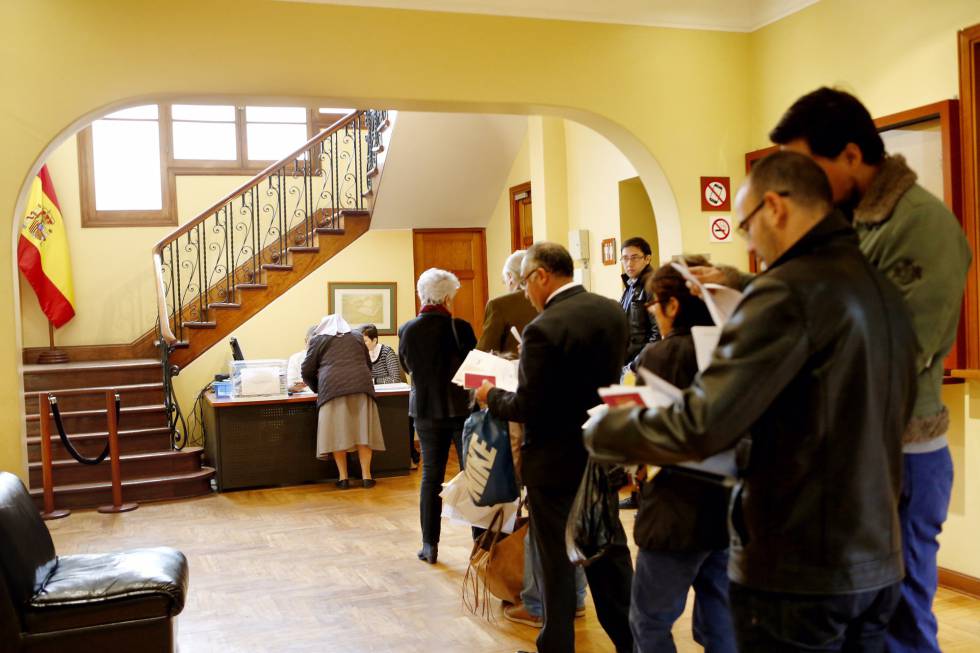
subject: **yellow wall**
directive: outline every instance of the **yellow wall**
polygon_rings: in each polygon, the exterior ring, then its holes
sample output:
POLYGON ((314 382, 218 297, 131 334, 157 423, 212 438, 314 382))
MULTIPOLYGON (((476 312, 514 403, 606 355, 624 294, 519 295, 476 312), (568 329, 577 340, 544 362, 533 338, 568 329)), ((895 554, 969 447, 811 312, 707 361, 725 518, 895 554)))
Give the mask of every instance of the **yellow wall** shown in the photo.
MULTIPOLYGON (((502 280, 502 271, 504 263, 511 252, 511 234, 509 198, 509 188, 530 181, 529 136, 526 134, 512 165, 495 207, 486 226, 487 265, 489 297, 492 298, 507 292, 502 280)), ((535 209, 532 205, 532 216, 535 209)), ((532 204, 534 198, 532 193, 532 204)))
MULTIPOLYGON (((647 193, 639 177, 633 177, 619 182, 619 211, 620 233, 623 240, 635 236, 643 237, 651 245, 651 264, 655 267, 661 262, 657 237, 655 216, 647 193)), ((621 249, 622 242, 617 240, 617 248, 621 249)))

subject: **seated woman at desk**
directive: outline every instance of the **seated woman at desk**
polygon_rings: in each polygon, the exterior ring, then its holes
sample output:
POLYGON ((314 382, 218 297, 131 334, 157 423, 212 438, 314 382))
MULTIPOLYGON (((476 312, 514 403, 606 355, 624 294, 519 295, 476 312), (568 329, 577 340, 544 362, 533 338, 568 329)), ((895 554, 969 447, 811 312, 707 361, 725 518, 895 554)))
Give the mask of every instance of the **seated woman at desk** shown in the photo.
POLYGON ((304 348, 290 356, 287 362, 287 387, 289 392, 293 393, 298 392, 302 392, 308 389, 306 384, 302 378, 302 364, 305 359, 310 340, 318 325, 313 325, 307 330, 304 342, 304 348))
POLYGON ((375 385, 398 383, 404 382, 404 376, 399 363, 397 354, 394 349, 387 345, 380 343, 377 328, 372 324, 366 324, 358 328, 363 338, 370 355, 372 377, 375 385))
POLYGON ((364 488, 371 488, 376 484, 371 475, 372 451, 383 451, 385 448, 371 374, 369 355, 362 338, 351 333, 351 327, 338 315, 325 316, 315 330, 302 365, 302 377, 311 390, 317 393, 317 457, 323 459, 332 454, 339 472, 338 488, 349 489, 347 453, 356 450, 360 462, 364 488))

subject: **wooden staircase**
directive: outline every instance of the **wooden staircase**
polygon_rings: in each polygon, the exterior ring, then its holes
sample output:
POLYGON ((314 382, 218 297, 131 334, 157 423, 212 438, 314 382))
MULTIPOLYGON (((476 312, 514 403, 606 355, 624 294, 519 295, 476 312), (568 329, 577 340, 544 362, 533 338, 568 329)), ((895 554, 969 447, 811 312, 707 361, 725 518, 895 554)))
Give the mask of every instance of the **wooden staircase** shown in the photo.
MULTIPOLYGON (((172 448, 167 391, 172 376, 369 230, 394 115, 383 112, 353 112, 165 238, 152 250, 160 316, 158 325, 127 345, 67 347, 72 364, 36 365, 37 350, 24 350, 25 404, 31 492, 39 506, 42 489, 38 395, 69 389, 118 389, 122 400, 119 428, 124 501, 143 501, 189 497, 209 493, 214 470, 203 465, 201 447, 172 448), (160 347, 166 345, 168 366, 165 371, 160 347)), ((69 508, 88 507, 111 503, 108 463, 87 466, 75 461, 61 443, 52 421, 52 455, 56 506, 69 508)), ((104 394, 58 398, 65 428, 75 448, 86 457, 96 457, 105 446, 107 425, 104 394)))
MULTIPOLYGON (((37 397, 69 389, 118 389, 121 399, 119 438, 123 493, 126 501, 145 501, 189 497, 208 493, 214 470, 201 464, 203 450, 199 447, 186 447, 180 451, 173 451, 164 400, 162 364, 158 359, 79 362, 56 365, 28 365, 24 368, 26 427, 31 494, 40 508, 42 495, 41 442, 37 397)), ((112 503, 109 462, 93 466, 81 464, 72 459, 55 430, 50 437, 53 462, 52 467, 56 506, 64 508, 88 507, 112 503)), ((107 421, 104 393, 79 396, 65 396, 59 399, 65 429, 76 449, 86 457, 96 457, 107 443, 107 421)))

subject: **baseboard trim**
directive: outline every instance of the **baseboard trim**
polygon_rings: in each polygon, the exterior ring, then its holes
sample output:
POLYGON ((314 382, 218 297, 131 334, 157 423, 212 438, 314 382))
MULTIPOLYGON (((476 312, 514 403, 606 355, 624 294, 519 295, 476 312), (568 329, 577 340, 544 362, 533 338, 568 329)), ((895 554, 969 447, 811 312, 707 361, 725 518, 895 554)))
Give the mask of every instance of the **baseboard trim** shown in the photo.
POLYGON ((964 574, 941 567, 938 567, 938 580, 940 585, 946 588, 978 598, 980 598, 980 578, 978 578, 964 574))

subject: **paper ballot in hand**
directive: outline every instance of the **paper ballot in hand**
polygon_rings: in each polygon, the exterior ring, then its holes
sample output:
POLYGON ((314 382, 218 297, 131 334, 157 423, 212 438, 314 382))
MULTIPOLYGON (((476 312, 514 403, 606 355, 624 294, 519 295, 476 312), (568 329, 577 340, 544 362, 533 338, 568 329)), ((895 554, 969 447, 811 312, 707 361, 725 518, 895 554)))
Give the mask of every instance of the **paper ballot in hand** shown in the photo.
POLYGON ((471 350, 457 371, 452 379, 452 383, 468 388, 478 388, 485 380, 504 390, 515 392, 518 386, 517 361, 512 361, 478 350, 471 350))
POLYGON ((735 310, 742 298, 742 292, 717 284, 702 284, 683 262, 672 262, 671 264, 685 279, 697 287, 715 324, 714 326, 696 326, 691 328, 699 371, 707 368, 720 339, 723 326, 735 310))
MULTIPOLYGON (((652 408, 668 406, 683 399, 683 392, 675 386, 647 369, 640 367, 638 373, 646 385, 633 387, 625 386, 612 386, 598 390, 600 395, 605 403, 613 407, 621 407, 627 404, 624 400, 617 403, 610 401, 610 397, 629 397, 636 400, 630 404, 652 408), (634 391, 631 396, 627 391, 634 391)), ((736 473, 734 450, 727 450, 699 462, 678 463, 678 466, 717 476, 727 477, 726 484, 730 484, 736 473)))

